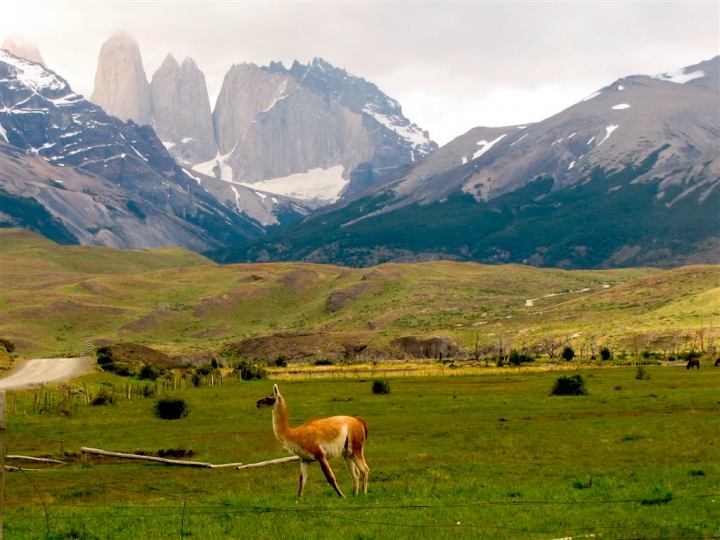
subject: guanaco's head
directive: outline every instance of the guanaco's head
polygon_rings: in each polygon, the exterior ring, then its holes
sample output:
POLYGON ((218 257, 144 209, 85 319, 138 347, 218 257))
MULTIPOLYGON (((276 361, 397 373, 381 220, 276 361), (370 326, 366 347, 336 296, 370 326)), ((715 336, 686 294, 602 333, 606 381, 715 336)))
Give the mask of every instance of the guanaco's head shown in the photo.
POLYGON ((270 407, 272 408, 278 400, 282 399, 277 385, 274 385, 273 393, 270 395, 257 401, 256 404, 257 408, 270 407))

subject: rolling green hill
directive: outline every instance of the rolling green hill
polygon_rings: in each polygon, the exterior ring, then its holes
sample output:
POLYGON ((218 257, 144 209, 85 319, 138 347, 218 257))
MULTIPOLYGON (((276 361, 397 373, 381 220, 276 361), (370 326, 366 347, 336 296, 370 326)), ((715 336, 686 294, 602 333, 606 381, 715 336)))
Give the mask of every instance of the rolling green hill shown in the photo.
POLYGON ((673 345, 689 347, 701 331, 704 340, 720 326, 720 268, 716 266, 689 266, 667 271, 645 268, 586 271, 571 271, 515 265, 486 265, 445 261, 413 264, 388 264, 362 269, 299 263, 218 265, 181 247, 130 252, 96 247, 60 246, 31 233, 1 229, 0 335, 16 343, 21 356, 78 355, 88 340, 96 344, 112 341, 127 341, 153 346, 173 355, 220 349, 232 341, 277 333, 315 333, 360 336, 367 346, 383 349, 397 336, 448 336, 466 349, 493 344, 501 338, 518 348, 536 345, 548 337, 569 338, 578 350, 590 341, 632 351, 673 345))

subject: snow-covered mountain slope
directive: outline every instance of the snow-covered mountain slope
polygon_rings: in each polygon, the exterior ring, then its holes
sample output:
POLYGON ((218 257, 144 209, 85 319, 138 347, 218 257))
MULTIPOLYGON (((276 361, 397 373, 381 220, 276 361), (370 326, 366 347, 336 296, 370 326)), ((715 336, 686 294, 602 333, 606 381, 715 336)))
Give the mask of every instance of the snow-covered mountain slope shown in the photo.
MULTIPOLYGON (((266 67, 245 64, 232 66, 226 75, 211 117, 207 113, 207 92, 203 74, 190 58, 179 65, 170 55, 153 76, 149 99, 139 48, 130 36, 115 33, 102 47, 93 99, 107 110, 140 124, 151 123, 171 154, 182 166, 227 182, 249 186, 254 189, 293 199, 301 207, 327 205, 366 186, 374 184, 400 168, 424 158, 437 148, 427 133, 404 116, 400 104, 380 91, 377 86, 317 58, 307 65, 295 62, 289 70, 278 62, 266 67), (146 113, 147 102, 153 112, 149 120, 146 113)), ((287 210, 280 206, 278 214, 287 210)), ((262 221, 266 218, 251 214, 262 221)))
MULTIPOLYGON (((137 216, 145 216, 146 232, 133 238, 115 239, 110 243, 132 247, 175 244, 201 249, 218 246, 228 241, 238 241, 264 233, 259 225, 246 217, 229 210, 210 195, 175 163, 150 127, 121 122, 73 91, 65 80, 40 65, 0 50, 0 140, 59 169, 79 169, 88 173, 78 185, 90 182, 89 178, 108 184, 91 191, 108 194, 107 185, 113 185, 125 194, 115 203, 126 208, 129 200, 137 216), (174 221, 168 230, 175 228, 179 219, 187 232, 156 233, 151 230, 154 218, 174 221)), ((65 213, 56 205, 51 213, 71 221, 87 209, 85 197, 74 198, 75 207, 67 197, 65 213)), ((87 243, 104 243, 113 226, 102 220, 88 229, 94 231, 91 238, 76 232, 75 237, 87 243)), ((34 178, 37 167, 28 163, 28 179, 34 178)), ((74 224, 68 223, 68 228, 85 226, 85 222, 79 218, 74 224)), ((10 146, 2 145, 3 154, 8 154, 10 146)), ((3 176, 3 185, 9 185, 9 176, 3 176)), ((23 168, 14 167, 17 175, 23 168)))
POLYGON ((315 213, 295 228, 241 250, 220 250, 213 256, 224 262, 289 259, 361 266, 391 261, 411 261, 443 258, 491 263, 506 262, 568 268, 599 268, 634 265, 668 266, 697 263, 718 263, 720 250, 720 87, 718 73, 720 57, 660 76, 631 76, 615 81, 553 117, 534 124, 493 128, 477 127, 439 149, 420 162, 315 213))
POLYGON ((584 100, 554 116, 535 124, 497 128, 475 128, 444 146, 391 187, 396 197, 394 204, 426 203, 444 199, 448 194, 458 190, 471 194, 479 200, 488 200, 519 187, 541 175, 553 176, 556 189, 583 181, 597 166, 609 171, 640 163, 655 151, 662 149, 655 165, 634 182, 662 178, 657 197, 664 198, 664 189, 670 186, 685 185, 674 197, 685 197, 690 190, 699 195, 717 187, 718 157, 718 134, 720 130, 720 110, 718 68, 720 56, 712 60, 677 71, 674 75, 648 76, 631 76, 618 80, 588 96, 584 100))

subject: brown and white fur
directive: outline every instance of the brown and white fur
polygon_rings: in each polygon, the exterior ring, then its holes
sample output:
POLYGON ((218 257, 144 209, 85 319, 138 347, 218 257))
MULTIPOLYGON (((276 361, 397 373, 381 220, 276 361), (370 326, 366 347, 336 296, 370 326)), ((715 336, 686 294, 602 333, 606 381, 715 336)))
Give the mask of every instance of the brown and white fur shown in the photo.
POLYGON ((363 451, 368 435, 367 423, 361 417, 341 416, 313 420, 296 427, 290 427, 287 407, 283 398, 279 392, 278 386, 274 385, 273 394, 257 401, 257 408, 272 407, 273 429, 276 437, 286 449, 301 458, 298 497, 302 496, 307 479, 309 463, 318 460, 327 480, 341 498, 345 498, 327 461, 341 455, 343 456, 353 480, 353 494, 357 496, 359 488, 359 472, 363 478, 363 492, 367 494, 369 468, 365 462, 363 451))

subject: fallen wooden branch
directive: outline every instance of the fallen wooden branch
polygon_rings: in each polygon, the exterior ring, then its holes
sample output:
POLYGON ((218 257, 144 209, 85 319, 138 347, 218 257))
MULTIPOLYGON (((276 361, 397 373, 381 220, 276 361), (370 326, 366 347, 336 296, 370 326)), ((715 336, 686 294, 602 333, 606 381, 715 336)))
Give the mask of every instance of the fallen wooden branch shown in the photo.
POLYGON ((298 456, 291 456, 289 457, 281 458, 257 463, 242 465, 237 467, 238 470, 243 469, 264 467, 270 465, 279 464, 288 462, 301 460, 298 456))
POLYGON ((60 465, 56 465, 51 467, 39 468, 30 468, 18 467, 7 465, 5 465, 5 470, 10 471, 42 471, 53 470, 59 467, 60 467, 60 465))
POLYGON ((201 462, 174 460, 152 456, 139 455, 107 451, 84 447, 80 449, 82 453, 98 455, 109 457, 115 457, 127 459, 132 459, 159 462, 171 465, 200 467, 205 468, 221 468, 242 465, 242 463, 219 464, 217 465, 201 462))
POLYGON ((51 459, 34 457, 29 456, 15 455, 7 455, 6 458, 8 460, 14 459, 15 460, 26 460, 31 461, 51 463, 64 465, 66 462, 51 459))

